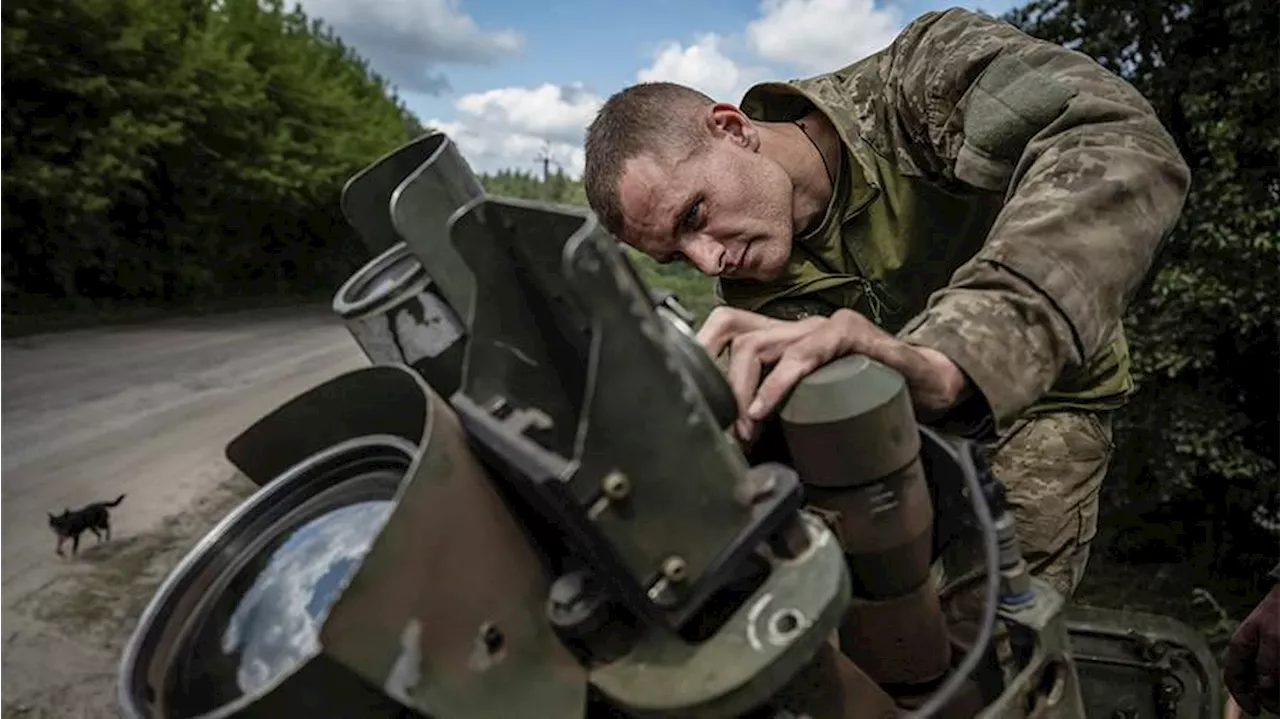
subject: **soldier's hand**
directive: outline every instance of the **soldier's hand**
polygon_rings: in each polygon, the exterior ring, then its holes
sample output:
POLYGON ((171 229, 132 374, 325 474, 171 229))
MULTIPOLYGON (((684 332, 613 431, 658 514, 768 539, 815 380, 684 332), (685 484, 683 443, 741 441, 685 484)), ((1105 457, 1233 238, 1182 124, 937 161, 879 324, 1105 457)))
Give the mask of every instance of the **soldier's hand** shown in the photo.
POLYGON ((956 403, 966 387, 967 379, 957 366, 939 352, 907 343, 877 327, 870 320, 851 310, 840 310, 829 317, 813 317, 797 321, 778 320, 740 309, 717 307, 698 331, 698 340, 713 357, 729 346, 731 352, 728 379, 738 402, 740 417, 734 428, 739 437, 748 440, 754 437, 759 422, 773 413, 797 383, 811 372, 840 357, 852 354, 863 354, 896 370, 904 376, 917 411, 932 414, 948 409, 956 403))
POLYGON ((1277 583, 1238 628, 1230 640, 1224 664, 1224 679, 1229 690, 1243 711, 1250 715, 1257 715, 1260 707, 1272 713, 1280 713, 1280 583, 1277 583))

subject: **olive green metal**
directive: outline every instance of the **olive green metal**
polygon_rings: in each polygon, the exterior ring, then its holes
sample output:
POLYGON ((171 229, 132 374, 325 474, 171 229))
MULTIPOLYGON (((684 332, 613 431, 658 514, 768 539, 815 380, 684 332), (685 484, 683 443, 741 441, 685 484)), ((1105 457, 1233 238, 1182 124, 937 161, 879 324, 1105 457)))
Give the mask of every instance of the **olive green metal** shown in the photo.
POLYGON ((738 412, 736 400, 724 375, 714 361, 698 342, 696 335, 685 319, 666 307, 659 306, 656 313, 667 322, 667 341, 681 363, 697 385, 700 395, 705 399, 719 427, 726 430, 736 419, 738 412))
POLYGON ((395 227, 389 209, 394 196, 407 177, 413 174, 433 188, 419 205, 419 210, 426 218, 427 225, 442 230, 451 214, 472 199, 483 194, 483 187, 451 138, 437 130, 420 136, 385 155, 351 178, 343 189, 341 201, 344 216, 367 246, 376 255, 386 251, 404 239, 395 227))
POLYGON ((442 292, 454 307, 467 307, 468 350, 461 394, 477 406, 501 405, 505 411, 536 410, 536 421, 521 432, 530 442, 565 463, 564 487, 581 507, 590 509, 591 521, 637 585, 652 589, 668 556, 678 555, 686 562, 687 579, 677 587, 664 587, 675 600, 659 602, 664 611, 710 589, 704 580, 714 565, 751 548, 737 542, 761 511, 737 501, 735 491, 749 469, 738 446, 726 437, 692 373, 669 340, 669 324, 655 310, 650 297, 615 240, 602 230, 591 213, 530 202, 488 198, 465 209, 452 220, 447 244, 423 235, 421 240, 428 255, 454 256, 471 268, 469 283, 441 284, 442 292), (597 505, 601 479, 616 470, 631 478, 633 487, 624 504, 597 505), (480 302, 473 292, 476 285, 488 288, 480 302))
POLYGON ((1219 719, 1223 714, 1225 697, 1216 660, 1204 637, 1182 623, 1167 617, 1145 613, 1084 606, 1068 606, 1065 612, 1073 659, 1080 677, 1086 716, 1125 718, 1152 717, 1159 719, 1219 719))
POLYGON ((1007 660, 1014 663, 1012 676, 1008 678, 1002 693, 978 715, 977 719, 1017 719, 1033 717, 1040 719, 1083 719, 1087 716, 1080 688, 1080 678, 1070 654, 1071 645, 1064 613, 1065 605, 1063 597, 1044 581, 1033 578, 1031 584, 1034 600, 1022 606, 1020 611, 1001 610, 998 617, 1006 623, 1009 641, 1029 649, 1024 660, 1007 660))
POLYGON ((920 443, 913 410, 905 381, 899 373, 863 355, 852 355, 834 361, 812 373, 798 383, 781 410, 782 426, 797 469, 805 483, 825 487, 855 486, 875 481, 907 465, 919 453, 920 443))
POLYGON ((431 717, 579 716, 585 707, 586 673, 555 636, 542 610, 551 582, 536 552, 471 451, 451 406, 416 377, 401 388, 401 393, 422 396, 426 430, 390 517, 339 601, 332 608, 320 635, 328 655, 406 706, 431 717))
POLYGON ((805 514, 802 520, 809 546, 794 558, 773 560, 771 576, 730 618, 716 634, 704 642, 694 644, 668 632, 654 631, 643 637, 631 653, 620 660, 592 670, 590 680, 614 705, 631 716, 710 717, 736 717, 763 705, 809 664, 840 622, 849 601, 849 588, 840 547, 828 528, 816 516, 805 514))
POLYGON ((257 485, 262 486, 286 472, 297 463, 330 447, 362 436, 389 435, 402 438, 416 446, 423 434, 426 416, 421 399, 411 392, 417 386, 405 378, 409 368, 390 365, 344 373, 306 391, 273 410, 245 429, 227 445, 226 456, 231 463, 257 485), (411 390, 408 395, 401 395, 406 388, 411 390))

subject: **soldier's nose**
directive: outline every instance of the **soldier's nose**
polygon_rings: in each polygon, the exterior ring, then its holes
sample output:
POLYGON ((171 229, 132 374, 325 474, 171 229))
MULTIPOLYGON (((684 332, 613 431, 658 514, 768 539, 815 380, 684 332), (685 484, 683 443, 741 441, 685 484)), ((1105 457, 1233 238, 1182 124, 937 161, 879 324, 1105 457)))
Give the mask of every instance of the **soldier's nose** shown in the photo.
POLYGON ((716 276, 720 275, 725 269, 725 254, 723 246, 715 242, 699 238, 699 239, 688 242, 682 251, 689 260, 698 270, 707 275, 716 276))

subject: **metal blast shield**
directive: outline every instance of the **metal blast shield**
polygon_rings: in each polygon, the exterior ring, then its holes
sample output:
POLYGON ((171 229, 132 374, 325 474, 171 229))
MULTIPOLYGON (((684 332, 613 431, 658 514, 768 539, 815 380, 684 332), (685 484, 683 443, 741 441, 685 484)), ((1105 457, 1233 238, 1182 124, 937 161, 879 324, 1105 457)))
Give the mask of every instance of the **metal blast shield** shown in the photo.
POLYGON ((668 337, 667 325, 620 249, 588 211, 515 200, 484 198, 462 209, 451 221, 447 237, 414 221, 418 185, 412 177, 400 190, 391 210, 410 247, 430 266, 467 268, 438 275, 441 294, 459 311, 468 333, 461 389, 450 399, 480 454, 523 500, 535 507, 569 538, 570 548, 633 613, 678 630, 729 577, 729 573, 800 509, 801 493, 794 473, 778 464, 749 468, 737 446, 731 441, 668 337), (765 482, 774 488, 761 502, 743 502, 742 485, 765 482))
POLYGON ((428 226, 442 231, 453 212, 471 200, 484 194, 482 185, 458 150, 457 145, 443 132, 429 132, 388 153, 352 177, 343 188, 341 203, 343 215, 374 255, 382 254, 403 240, 395 230, 388 208, 391 197, 410 174, 414 172, 420 183, 430 184, 432 191, 424 194, 417 212, 427 219, 428 226))

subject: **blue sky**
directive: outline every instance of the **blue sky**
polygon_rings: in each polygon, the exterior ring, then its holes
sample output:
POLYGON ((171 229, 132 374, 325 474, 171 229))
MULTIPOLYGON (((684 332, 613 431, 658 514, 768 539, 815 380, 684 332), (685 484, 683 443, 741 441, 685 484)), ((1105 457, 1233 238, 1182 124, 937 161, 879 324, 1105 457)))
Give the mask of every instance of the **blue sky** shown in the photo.
POLYGON ((639 80, 671 80, 688 84, 726 101, 736 102, 745 88, 759 80, 807 76, 839 67, 880 49, 910 20, 924 12, 958 5, 999 15, 1016 4, 1013 0, 973 0, 966 2, 927 0, 547 0, 385 0, 359 4, 346 0, 302 0, 307 12, 327 22, 396 85, 409 108, 425 122, 450 133, 476 170, 535 169, 534 158, 546 149, 573 176, 582 170, 581 136, 597 107, 609 94, 639 80))

